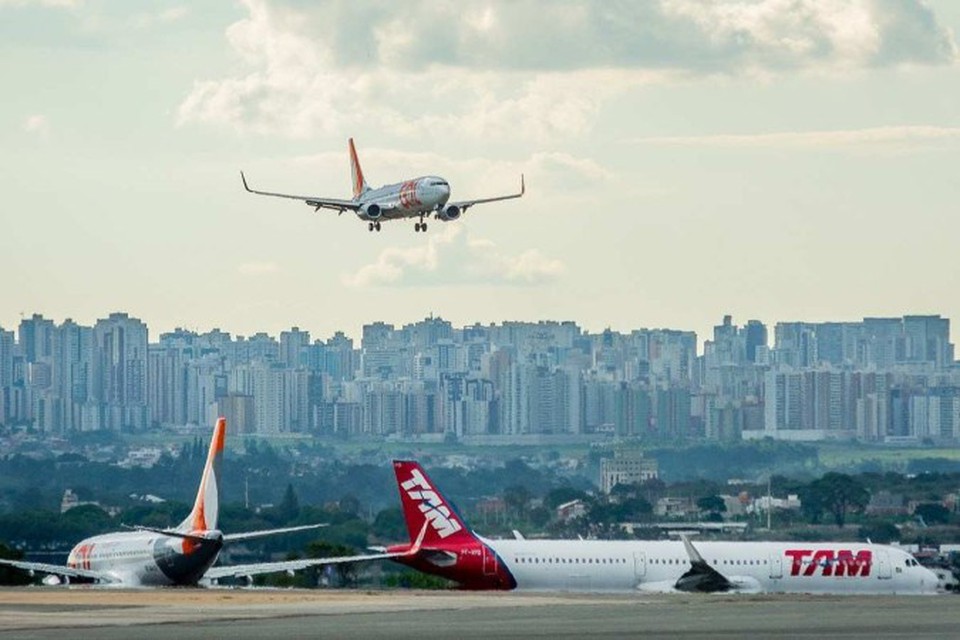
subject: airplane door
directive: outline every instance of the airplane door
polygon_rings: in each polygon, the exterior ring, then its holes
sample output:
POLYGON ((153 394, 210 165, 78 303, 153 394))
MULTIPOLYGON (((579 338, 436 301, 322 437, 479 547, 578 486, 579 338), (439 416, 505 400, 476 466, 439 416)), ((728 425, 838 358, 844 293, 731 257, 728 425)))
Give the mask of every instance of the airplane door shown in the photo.
POLYGON ((639 583, 646 573, 646 568, 645 553, 641 552, 636 552, 634 555, 634 565, 635 577, 638 583, 639 583))
POLYGON ((783 564, 781 555, 777 553, 772 553, 769 557, 769 564, 770 568, 769 575, 770 579, 777 579, 782 578, 783 572, 783 564))
POLYGON ((885 551, 876 551, 877 562, 878 578, 881 579, 892 579, 891 566, 889 560, 888 555, 885 551))
POLYGON ((483 556, 483 575, 490 576, 497 574, 497 557, 495 553, 485 545, 482 546, 483 556))

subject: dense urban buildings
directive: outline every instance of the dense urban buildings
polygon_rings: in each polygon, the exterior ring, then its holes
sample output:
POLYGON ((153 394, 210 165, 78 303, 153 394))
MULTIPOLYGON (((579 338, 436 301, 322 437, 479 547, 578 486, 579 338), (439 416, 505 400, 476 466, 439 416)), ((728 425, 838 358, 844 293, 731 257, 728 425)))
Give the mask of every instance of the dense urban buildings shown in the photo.
POLYGON ((298 327, 273 335, 233 336, 218 329, 203 334, 178 328, 151 341, 146 324, 124 313, 114 313, 87 328, 68 319, 59 324, 38 314, 23 319, 16 331, 0 329, 0 424, 26 428, 59 436, 103 429, 127 432, 211 425, 217 415, 226 415, 237 434, 311 434, 321 437, 359 437, 507 442, 635 437, 664 443, 704 439, 727 441, 767 437, 798 440, 853 439, 869 442, 943 442, 960 440, 960 373, 949 338, 949 320, 936 315, 864 319, 859 322, 780 322, 774 328, 772 346, 766 325, 754 319, 738 327, 728 315, 699 352, 694 332, 666 329, 588 332, 571 322, 515 322, 459 327, 435 317, 399 327, 378 321, 364 326, 359 345, 341 332, 320 341, 298 327))

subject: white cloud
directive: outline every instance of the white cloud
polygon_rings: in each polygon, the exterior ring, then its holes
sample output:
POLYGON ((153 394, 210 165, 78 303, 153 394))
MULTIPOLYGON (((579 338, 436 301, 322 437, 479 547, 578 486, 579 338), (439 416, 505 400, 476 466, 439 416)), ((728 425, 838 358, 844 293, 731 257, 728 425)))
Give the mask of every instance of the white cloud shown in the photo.
POLYGON ((509 139, 519 137, 541 141, 589 132, 603 104, 636 86, 674 81, 703 74, 760 75, 808 69, 830 72, 883 65, 952 63, 958 50, 950 32, 922 0, 667 0, 617 3, 576 0, 547 3, 530 0, 500 1, 471 7, 449 0, 391 3, 348 0, 311 4, 266 0, 243 0, 249 15, 227 28, 227 42, 246 64, 246 70, 228 77, 198 80, 178 109, 178 122, 226 126, 241 132, 301 138, 377 125, 396 134, 509 139))
POLYGON ((238 265, 237 270, 241 275, 256 276, 269 275, 279 272, 280 270, 279 266, 275 263, 271 262, 249 262, 238 265))
POLYGON ((25 132, 36 135, 42 139, 48 138, 51 132, 51 128, 49 120, 44 114, 34 114, 27 117, 24 121, 22 127, 25 132))
POLYGON ((537 285, 553 281, 563 274, 564 266, 561 261, 545 257, 535 248, 513 256, 502 253, 492 241, 472 238, 461 226, 453 224, 428 237, 426 244, 408 248, 391 247, 382 251, 376 261, 342 277, 342 283, 349 287, 482 285, 511 286, 537 285))
POLYGON ((38 6, 60 8, 77 8, 83 4, 83 0, 0 0, 0 6, 38 6))
POLYGON ((669 146, 744 148, 840 148, 873 145, 917 146, 938 142, 960 140, 960 128, 927 126, 890 126, 864 129, 798 132, 784 132, 753 134, 724 134, 718 135, 653 137, 637 139, 636 143, 669 146))
POLYGON ((152 13, 142 13, 135 16, 129 21, 130 25, 136 28, 149 28, 158 25, 168 25, 180 21, 189 15, 189 9, 184 6, 176 6, 152 13))

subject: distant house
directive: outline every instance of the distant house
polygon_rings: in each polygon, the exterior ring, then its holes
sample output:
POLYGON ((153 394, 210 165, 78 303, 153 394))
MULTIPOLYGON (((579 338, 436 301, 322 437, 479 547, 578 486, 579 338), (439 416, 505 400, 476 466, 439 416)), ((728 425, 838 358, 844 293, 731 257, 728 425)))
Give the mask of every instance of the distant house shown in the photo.
POLYGON ((629 485, 638 484, 658 478, 658 464, 655 459, 644 458, 642 452, 621 452, 617 451, 614 458, 602 458, 601 463, 601 488, 604 493, 609 494, 613 487, 618 484, 629 485))
POLYGON ((586 515, 586 506, 582 500, 577 499, 559 505, 556 509, 556 517, 559 521, 566 522, 586 515))
POLYGON ((881 490, 871 495, 871 499, 866 508, 866 514, 871 515, 884 515, 888 516, 899 515, 907 515, 908 509, 905 498, 902 494, 897 494, 885 490, 881 490))
POLYGON ((681 518, 686 517, 690 514, 694 514, 700 511, 689 497, 664 497, 659 499, 654 507, 654 514, 659 517, 674 517, 681 518))

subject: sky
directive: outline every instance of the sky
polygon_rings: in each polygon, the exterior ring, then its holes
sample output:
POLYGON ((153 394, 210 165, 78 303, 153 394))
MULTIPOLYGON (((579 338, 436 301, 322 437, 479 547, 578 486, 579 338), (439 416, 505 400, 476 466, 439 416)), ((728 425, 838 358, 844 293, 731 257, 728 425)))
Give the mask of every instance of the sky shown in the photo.
POLYGON ((241 335, 299 327, 324 340, 339 329, 358 339, 362 324, 378 320, 400 324, 438 315, 458 325, 515 320, 572 320, 591 331, 665 327, 696 331, 703 341, 727 313, 737 322, 820 321, 930 313, 951 317, 956 342, 960 324, 960 178, 960 4, 954 0, 819 0, 479 1, 265 0, 174 2, 104 0, 0 0, 0 328, 15 329, 24 313, 89 324, 118 310, 147 321, 153 338, 178 326, 205 332, 215 327, 241 335), (352 216, 244 193, 238 173, 242 168, 254 188, 316 196, 350 197, 346 141, 352 136, 372 186, 421 175, 443 175, 457 200, 515 192, 524 173, 526 197, 473 208, 458 222, 431 221, 428 233, 414 233, 413 221, 390 222, 377 234, 352 216))

